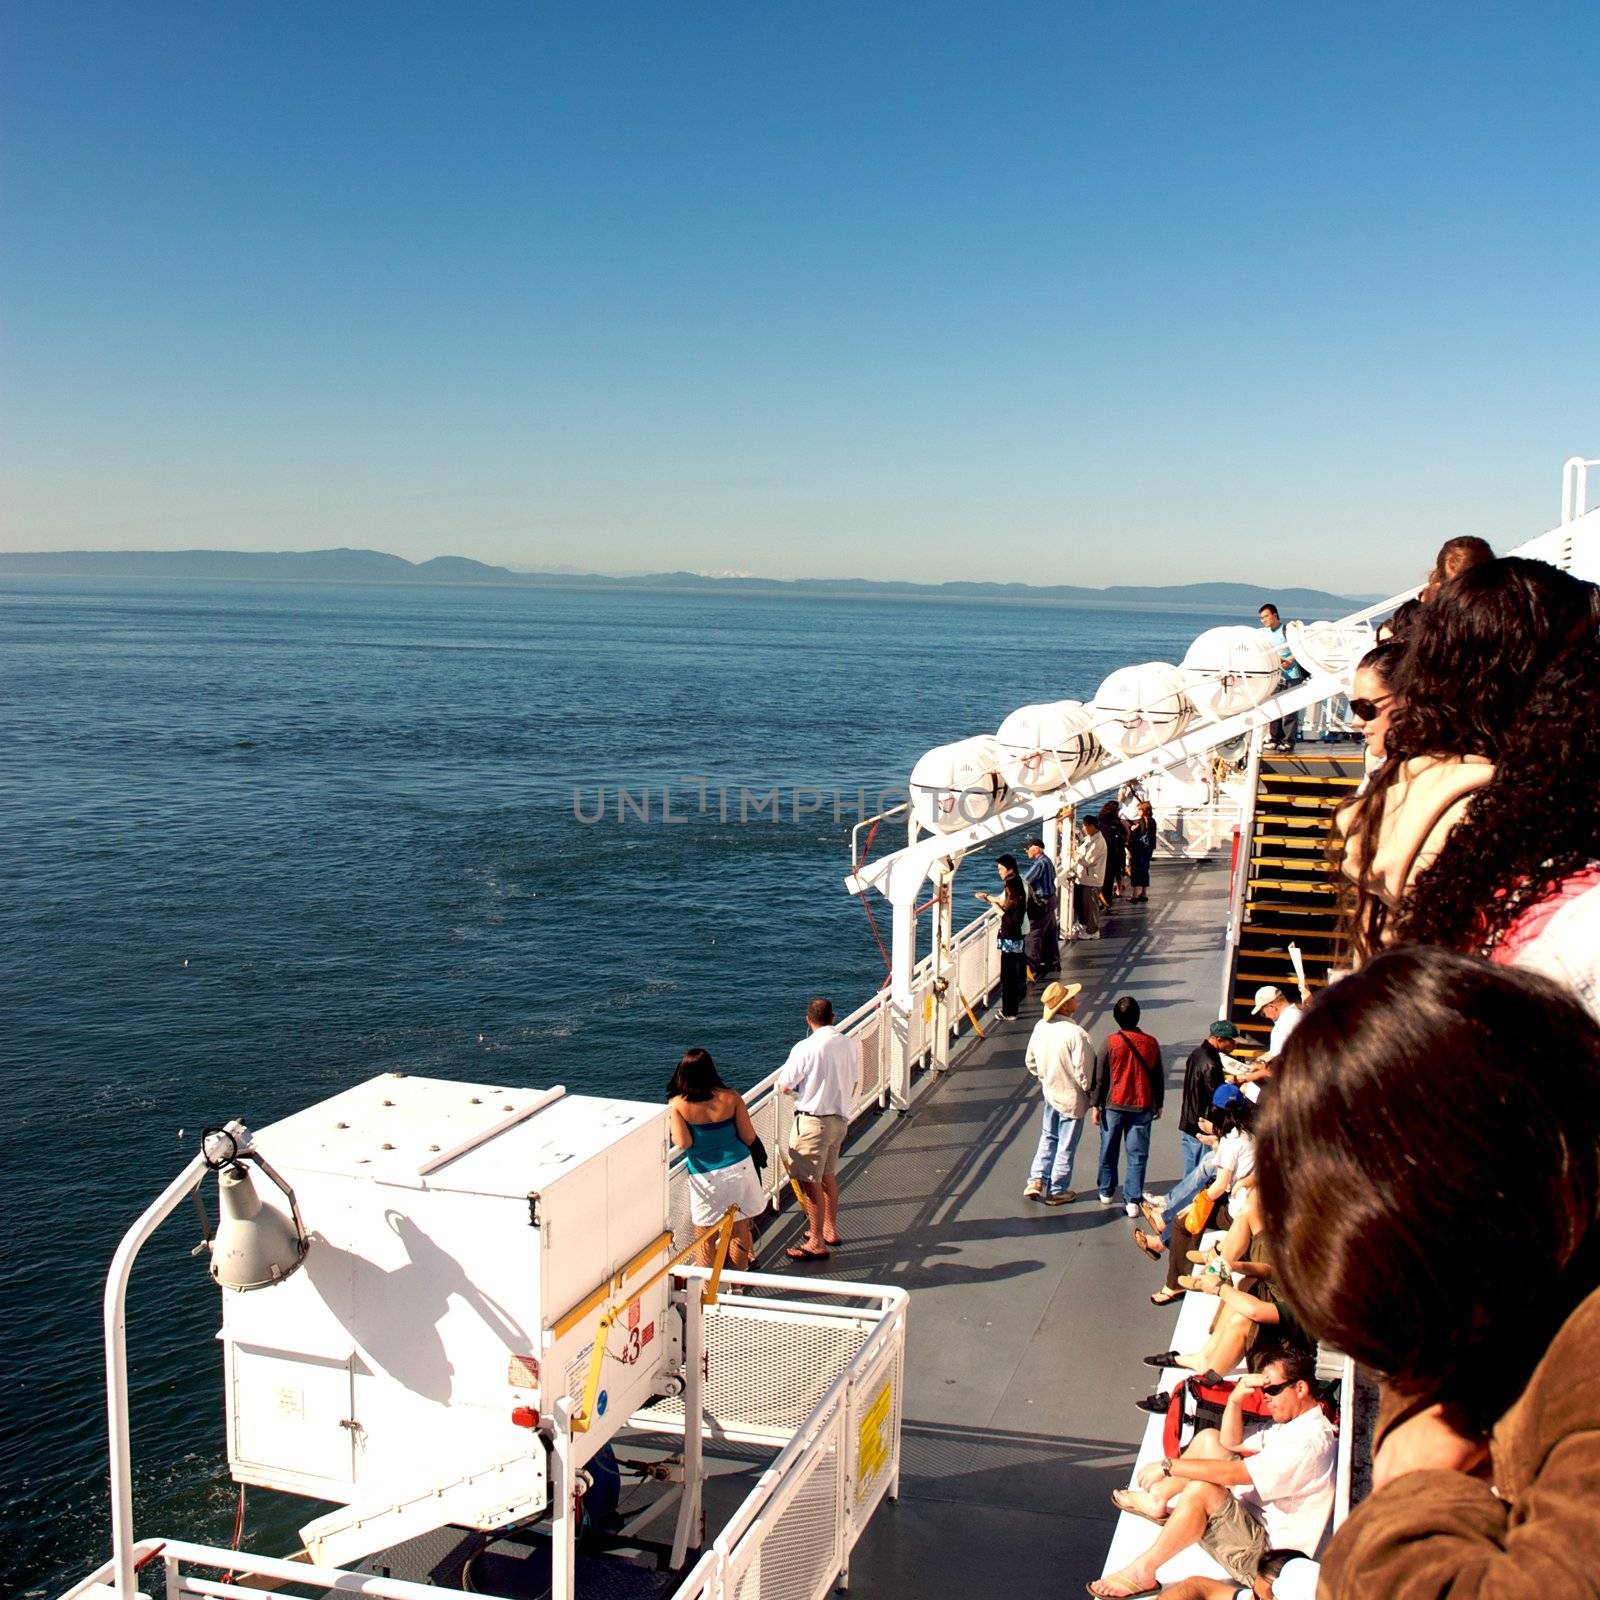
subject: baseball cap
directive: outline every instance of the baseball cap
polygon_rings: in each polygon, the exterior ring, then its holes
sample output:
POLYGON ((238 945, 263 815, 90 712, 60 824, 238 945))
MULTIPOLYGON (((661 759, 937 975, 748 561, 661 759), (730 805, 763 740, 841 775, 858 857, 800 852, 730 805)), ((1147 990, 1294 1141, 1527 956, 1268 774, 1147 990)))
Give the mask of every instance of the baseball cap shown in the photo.
POLYGON ((1251 1014, 1259 1014, 1266 1005, 1276 1000, 1281 1000, 1286 998, 1282 989, 1274 985, 1263 985, 1256 990, 1251 1014))
POLYGON ((1217 1088, 1212 1097, 1211 1104, 1213 1108, 1221 1109, 1244 1101, 1246 1097, 1236 1085, 1229 1083, 1223 1083, 1217 1088))
POLYGON ((1208 1036, 1217 1038, 1234 1039, 1238 1036, 1238 1030, 1232 1022, 1224 1019, 1213 1023, 1208 1029, 1208 1036))

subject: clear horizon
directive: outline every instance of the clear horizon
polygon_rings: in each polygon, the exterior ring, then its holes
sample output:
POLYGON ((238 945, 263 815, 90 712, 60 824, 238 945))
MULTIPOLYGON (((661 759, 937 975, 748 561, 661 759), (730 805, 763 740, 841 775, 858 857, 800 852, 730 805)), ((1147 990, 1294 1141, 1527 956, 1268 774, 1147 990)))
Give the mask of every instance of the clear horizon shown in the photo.
POLYGON ((1562 3, 1532 19, 1489 7, 1225 13, 1156 0, 1144 7, 754 4, 434 7, 87 3, 11 9, 0 25, 0 167, 10 224, 0 255, 6 382, 0 402, 0 545, 10 550, 377 547, 417 560, 448 553, 506 566, 1083 585, 1224 580, 1369 593, 1418 581, 1442 538, 1472 532, 1509 547, 1554 523, 1561 460, 1600 451, 1591 377, 1600 339, 1589 311, 1596 218, 1571 196, 1594 138, 1585 77, 1552 69, 1596 38, 1594 11, 1562 3))

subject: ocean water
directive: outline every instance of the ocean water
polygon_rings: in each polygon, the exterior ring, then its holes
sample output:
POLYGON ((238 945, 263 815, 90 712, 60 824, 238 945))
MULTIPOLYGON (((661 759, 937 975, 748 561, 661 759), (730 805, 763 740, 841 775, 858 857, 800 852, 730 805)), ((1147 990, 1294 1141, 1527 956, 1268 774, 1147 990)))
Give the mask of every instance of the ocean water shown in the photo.
MULTIPOLYGON (((857 797, 899 786, 924 748, 994 726, 1019 703, 1089 695, 1108 670, 1134 661, 1179 659, 1192 636, 1228 616, 1002 604, 459 589, 106 583, 0 579, 0 862, 0 1015, 5 1209, 0 1344, 7 1398, 0 1461, 0 1592, 49 1596, 108 1553, 100 1296, 115 1241, 193 1152, 198 1129, 238 1116, 256 1127, 383 1070, 656 1097, 684 1047, 706 1045, 731 1083, 751 1084, 781 1061, 812 993, 832 993, 842 1012, 868 999, 885 972, 864 913, 842 890, 857 797)), ((227 1543, 236 1500, 224 1460, 217 1294, 189 1252, 197 1228, 183 1210, 144 1248, 128 1311, 138 1529, 227 1543)), ((252 1492, 245 1544, 284 1551, 306 1505, 252 1492)))

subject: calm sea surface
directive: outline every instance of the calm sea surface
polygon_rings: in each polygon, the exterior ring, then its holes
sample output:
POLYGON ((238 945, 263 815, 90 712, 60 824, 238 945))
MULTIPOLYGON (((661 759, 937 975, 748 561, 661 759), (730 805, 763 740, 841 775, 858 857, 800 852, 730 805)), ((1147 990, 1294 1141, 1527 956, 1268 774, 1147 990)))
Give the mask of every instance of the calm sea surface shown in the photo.
MULTIPOLYGON (((0 1068, 4 1075, 3 1439, 0 1592, 47 1596, 108 1553, 100 1297, 115 1240, 193 1152, 198 1128, 238 1116, 257 1127, 382 1070, 655 1097, 684 1047, 703 1043, 735 1085, 752 1083, 780 1062, 813 992, 853 1009, 880 984, 884 968, 861 909, 841 891, 853 813, 834 821, 832 796, 900 784, 924 748, 993 727, 1019 703, 1090 695, 1108 670, 1134 661, 1179 658, 1192 636, 1228 617, 1034 606, 460 589, 100 584, 0 579, 0 860, 0 1068), (777 786, 785 815, 739 822, 741 788, 760 799, 777 786), (792 821, 794 789, 823 791, 822 811, 792 821), (687 822, 661 824, 662 786, 687 822)), ((227 1543, 236 1499, 224 1461, 217 1294, 188 1252, 197 1228, 184 1210, 143 1251, 129 1305, 139 1529, 227 1543)), ((284 1552, 307 1505, 253 1493, 245 1542, 284 1552)))

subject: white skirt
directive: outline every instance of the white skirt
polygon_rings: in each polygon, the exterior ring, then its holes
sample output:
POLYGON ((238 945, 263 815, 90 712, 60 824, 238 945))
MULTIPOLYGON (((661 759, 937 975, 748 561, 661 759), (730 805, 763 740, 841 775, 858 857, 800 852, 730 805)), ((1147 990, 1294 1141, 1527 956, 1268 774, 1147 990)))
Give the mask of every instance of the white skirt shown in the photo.
POLYGON ((738 1218, 749 1220, 760 1215, 767 1205, 753 1161, 747 1157, 732 1165, 707 1172, 690 1171, 686 1174, 690 1193, 690 1216, 694 1227, 703 1228, 719 1223, 730 1206, 735 1207, 738 1218))

